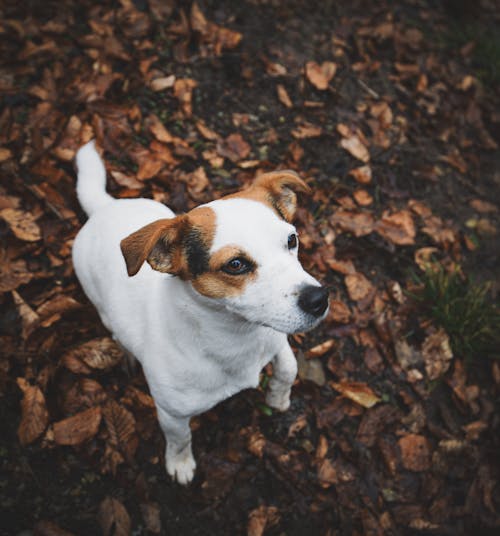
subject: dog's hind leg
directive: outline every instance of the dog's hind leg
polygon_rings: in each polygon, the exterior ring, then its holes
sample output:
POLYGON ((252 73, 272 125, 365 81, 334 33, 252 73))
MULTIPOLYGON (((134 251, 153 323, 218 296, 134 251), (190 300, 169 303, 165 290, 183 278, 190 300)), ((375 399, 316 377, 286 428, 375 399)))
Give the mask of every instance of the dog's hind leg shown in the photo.
POLYGON ((294 355, 287 341, 285 345, 282 349, 275 357, 272 362, 273 368, 273 375, 269 383, 269 389, 267 393, 266 400, 267 405, 280 411, 286 411, 290 405, 290 395, 292 386, 297 374, 297 363, 294 355))
POLYGON ((172 416, 157 406, 159 422, 166 439, 166 450, 165 455, 166 469, 169 475, 175 480, 184 485, 188 484, 193 478, 196 465, 192 452, 191 443, 191 432, 189 424, 189 418, 180 418, 172 416))

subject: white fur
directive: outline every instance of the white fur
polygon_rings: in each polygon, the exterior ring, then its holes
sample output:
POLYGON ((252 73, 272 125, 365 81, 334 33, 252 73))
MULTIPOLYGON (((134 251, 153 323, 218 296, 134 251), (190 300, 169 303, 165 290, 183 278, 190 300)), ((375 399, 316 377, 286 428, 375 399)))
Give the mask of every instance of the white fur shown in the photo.
POLYGON ((76 273, 87 295, 97 309, 104 324, 119 342, 140 361, 157 407, 159 421, 167 440, 166 467, 169 474, 182 484, 191 482, 196 465, 191 450, 190 418, 207 410, 222 400, 246 388, 257 387, 262 366, 273 361, 273 374, 266 402, 281 411, 288 409, 291 386, 296 376, 297 366, 285 334, 309 329, 321 320, 309 318, 297 305, 298 288, 305 284, 320 285, 304 271, 297 259, 297 252, 287 250, 287 238, 294 227, 277 217, 273 211, 259 202, 241 199, 219 200, 208 204, 216 213, 216 228, 212 253, 226 245, 235 245, 247 251, 258 264, 257 277, 246 286, 243 294, 233 298, 213 299, 200 295, 189 282, 154 270, 146 262, 135 276, 129 278, 120 248, 120 240, 156 219, 174 217, 173 212, 163 205, 148 199, 115 200, 105 193, 102 175, 104 168, 93 146, 88 144, 78 152, 78 198, 90 217, 77 236, 73 248, 73 260, 76 273))

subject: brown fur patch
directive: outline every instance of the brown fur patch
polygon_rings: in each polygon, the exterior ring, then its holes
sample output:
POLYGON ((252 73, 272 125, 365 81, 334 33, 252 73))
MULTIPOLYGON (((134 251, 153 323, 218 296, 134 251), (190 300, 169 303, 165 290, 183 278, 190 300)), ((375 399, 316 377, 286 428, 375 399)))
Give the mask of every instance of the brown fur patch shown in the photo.
POLYGON ((246 253, 236 246, 225 246, 214 253, 210 259, 210 270, 193 279, 192 284, 195 289, 202 295, 213 298, 221 298, 235 296, 242 294, 248 282, 256 278, 256 270, 238 275, 233 275, 225 273, 221 269, 227 262, 236 257, 244 257, 249 260, 252 260, 246 253))
POLYGON ((229 195, 222 199, 238 198, 251 199, 263 203, 271 208, 276 212, 278 216, 289 222, 292 222, 296 209, 296 195, 294 190, 306 193, 310 193, 310 188, 294 171, 288 170, 284 170, 269 173, 265 173, 257 177, 251 186, 245 190, 229 195))
POLYGON ((155 221, 143 227, 122 240, 121 245, 122 253, 125 259, 129 276, 135 275, 146 260, 154 270, 177 275, 184 279, 190 279, 209 269, 209 252, 215 232, 215 213, 208 206, 195 209, 187 214, 170 219, 163 219, 155 221))

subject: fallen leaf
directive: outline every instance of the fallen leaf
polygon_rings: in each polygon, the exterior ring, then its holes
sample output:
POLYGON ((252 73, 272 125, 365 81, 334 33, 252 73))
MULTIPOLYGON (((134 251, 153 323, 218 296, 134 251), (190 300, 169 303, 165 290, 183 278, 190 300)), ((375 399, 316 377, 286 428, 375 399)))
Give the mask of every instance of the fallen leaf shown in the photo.
POLYGON ((17 209, 6 208, 0 211, 0 217, 6 221, 9 227, 16 237, 24 241, 37 241, 41 239, 41 231, 33 216, 30 212, 17 209))
POLYGON ((243 159, 247 158, 250 153, 251 149, 250 145, 247 143, 239 133, 230 134, 225 140, 218 140, 217 145, 217 153, 222 156, 227 158, 235 163, 243 159))
POLYGON ((21 318, 22 326, 22 331, 21 333, 23 340, 26 340, 29 336, 39 325, 40 320, 38 315, 36 313, 24 300, 17 292, 18 291, 12 290, 12 295, 14 303, 16 306, 18 314, 21 318))
POLYGON ((4 147, 0 147, 0 162, 3 162, 11 158, 12 158, 13 155, 11 150, 9 149, 4 147))
POLYGON ((388 241, 398 245, 410 245, 415 243, 416 229, 410 212, 406 210, 402 210, 391 214, 385 211, 380 221, 375 224, 375 231, 388 241))
POLYGON ((36 440, 43 433, 47 426, 49 418, 44 395, 38 386, 31 385, 23 378, 17 378, 17 384, 23 392, 23 398, 21 402, 21 420, 17 432, 20 443, 24 446, 29 444, 36 440))
POLYGON ((453 355, 450 344, 449 338, 445 331, 441 328, 436 332, 426 337, 422 345, 422 356, 424 360, 426 373, 430 380, 435 380, 440 377, 449 369, 453 355))
POLYGON ((319 357, 323 355, 331 349, 335 344, 335 339, 329 339, 320 344, 317 345, 310 349, 306 353, 306 358, 315 358, 319 357))
POLYGON ((321 65, 313 61, 306 62, 305 70, 306 76, 310 83, 320 90, 327 90, 329 83, 335 75, 337 67, 335 63, 328 61, 323 62, 321 65))
POLYGON ((341 324, 347 324, 351 319, 352 314, 348 306, 343 302, 339 300, 330 300, 330 311, 328 315, 328 319, 341 324))
POLYGON ((53 424, 54 441, 60 445, 78 445, 94 437, 97 433, 101 420, 101 407, 95 406, 63 420, 57 422, 53 424))
POLYGON ((158 503, 154 502, 148 502, 146 503, 141 503, 140 508, 145 527, 146 530, 155 534, 161 534, 161 528, 160 507, 158 503))
POLYGON ((365 163, 369 162, 370 158, 369 152, 366 146, 361 142, 360 138, 356 135, 353 135, 348 138, 342 138, 340 142, 341 147, 348 151, 352 156, 361 161, 365 163))
POLYGON ((353 196, 357 204, 361 206, 368 206, 372 204, 373 202, 373 197, 365 190, 355 190, 357 191, 353 192, 353 196))
POLYGON ((273 506, 268 506, 262 505, 251 511, 248 518, 247 536, 262 536, 266 528, 275 525, 279 522, 280 518, 279 512, 277 508, 273 506))
POLYGON ((138 180, 134 177, 126 174, 120 171, 112 170, 110 173, 114 180, 121 186, 127 188, 140 190, 140 189, 144 188, 144 184, 138 180))
POLYGON ((361 300, 365 298, 374 291, 374 287, 366 277, 358 272, 353 274, 348 274, 345 278, 345 282, 349 296, 352 300, 357 301, 361 300))
POLYGON ((438 252, 438 249, 434 247, 425 247, 419 249, 415 251, 414 256, 414 260, 417 265, 422 271, 426 271, 432 264, 432 255, 438 252))
POLYGON ((73 361, 77 360, 82 362, 91 369, 104 370, 110 369, 120 362, 124 358, 124 353, 120 346, 115 341, 109 337, 102 337, 82 344, 77 347, 70 350, 64 354, 63 361, 73 361))
POLYGON ((318 466, 317 473, 317 477, 319 482, 322 487, 327 488, 334 484, 338 484, 339 481, 338 477, 337 472, 330 459, 324 458, 318 466))
POLYGON ((357 182, 361 184, 367 184, 371 183, 372 179, 372 171, 369 165, 364 165, 349 171, 349 175, 352 175, 357 182))
POLYGON ((318 126, 308 123, 302 123, 292 130, 292 136, 297 139, 304 139, 316 137, 321 136, 322 132, 322 127, 318 126))
POLYGON ((282 84, 278 84, 276 87, 279 101, 285 106, 288 108, 292 108, 293 104, 285 88, 282 84))
POLYGON ((74 533, 65 530, 60 527, 55 523, 51 521, 45 520, 40 521, 35 524, 33 534, 39 536, 74 536, 74 533))
POLYGON ((412 471, 417 472, 425 471, 429 469, 431 465, 430 447, 427 438, 421 435, 413 434, 409 434, 402 437, 398 442, 401 454, 402 463, 405 468, 412 471))
POLYGON ((196 126, 201 135, 206 139, 211 141, 215 141, 219 139, 219 135, 214 131, 206 126, 206 124, 202 121, 200 120, 196 122, 196 126))
POLYGON ((495 213, 499 211, 498 207, 494 204, 490 202, 478 199, 474 199, 469 202, 469 204, 475 211, 483 214, 490 213, 495 213))
POLYGON ((302 352, 299 351, 297 355, 298 373, 299 378, 304 381, 311 381, 320 386, 323 386, 326 382, 326 378, 322 363, 318 358, 307 360, 302 352))
POLYGON ((131 532, 131 521, 128 512, 122 503, 116 499, 108 496, 100 503, 98 517, 100 526, 102 530, 103 536, 130 536, 131 532))
POLYGON ((131 412, 111 398, 102 408, 102 413, 109 436, 109 442, 112 447, 125 455, 127 460, 131 460, 133 457, 138 444, 138 439, 136 433, 136 422, 131 412))
POLYGON ((370 408, 382 400, 379 398, 367 384, 360 382, 351 382, 343 381, 339 383, 331 383, 332 387, 344 396, 366 408, 370 408))
POLYGON ((176 80, 176 76, 172 74, 166 77, 161 77, 151 80, 150 85, 151 89, 155 92, 163 91, 166 89, 171 89, 174 85, 176 80))
POLYGON ((375 225, 374 219, 371 213, 367 212, 354 212, 341 209, 334 212, 330 219, 331 224, 339 228, 343 231, 352 233, 357 237, 365 236, 373 232, 375 225))
POLYGON ((0 293, 5 292, 12 291, 18 288, 20 285, 28 283, 33 277, 33 273, 29 272, 26 265, 26 261, 22 259, 14 260, 10 260, 5 251, 4 254, 0 254, 0 293))
POLYGON ((41 327, 48 327, 59 320, 65 313, 80 309, 83 305, 70 296, 63 294, 59 294, 46 301, 37 308, 36 313, 39 317, 41 327))
POLYGON ((198 83, 193 79, 187 78, 181 79, 176 79, 174 83, 174 95, 179 101, 182 110, 186 116, 190 117, 192 114, 192 94, 193 90, 197 87, 198 83))
POLYGON ((155 114, 151 114, 146 118, 146 123, 150 131, 159 142, 169 143, 173 142, 173 136, 168 132, 166 128, 160 120, 155 114))

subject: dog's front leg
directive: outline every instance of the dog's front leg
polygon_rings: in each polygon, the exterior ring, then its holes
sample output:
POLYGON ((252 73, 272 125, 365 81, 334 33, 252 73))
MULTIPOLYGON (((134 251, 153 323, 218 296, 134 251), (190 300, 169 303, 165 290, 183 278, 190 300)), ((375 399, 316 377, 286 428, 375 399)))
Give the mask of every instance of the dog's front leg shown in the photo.
POLYGON ((276 355, 272 362, 273 366, 273 375, 269 383, 269 389, 266 398, 266 403, 271 407, 281 411, 286 411, 290 405, 290 398, 291 388, 297 374, 297 363, 294 355, 288 343, 287 342, 280 352, 276 355))
POLYGON ((166 439, 166 443, 165 460, 167 473, 175 480, 184 485, 188 484, 193 478, 196 465, 192 452, 191 443, 191 432, 189 424, 189 418, 184 418, 174 417, 158 406, 158 417, 161 427, 166 439))

